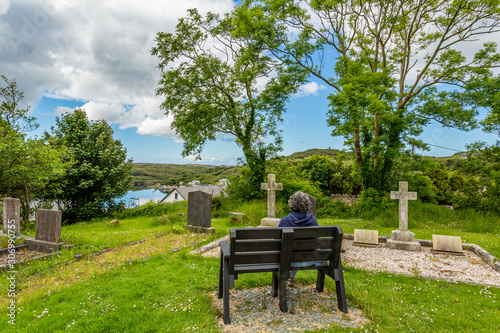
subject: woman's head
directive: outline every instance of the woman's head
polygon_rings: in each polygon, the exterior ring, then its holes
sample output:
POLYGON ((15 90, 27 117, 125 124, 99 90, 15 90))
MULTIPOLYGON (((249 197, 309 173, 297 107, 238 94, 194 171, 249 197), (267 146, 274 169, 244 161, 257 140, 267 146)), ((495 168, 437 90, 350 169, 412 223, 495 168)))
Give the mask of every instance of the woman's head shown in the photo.
POLYGON ((300 191, 297 191, 297 192, 291 195, 288 201, 289 208, 295 213, 300 213, 304 214, 308 212, 310 208, 309 206, 309 202, 308 198, 306 194, 300 191))

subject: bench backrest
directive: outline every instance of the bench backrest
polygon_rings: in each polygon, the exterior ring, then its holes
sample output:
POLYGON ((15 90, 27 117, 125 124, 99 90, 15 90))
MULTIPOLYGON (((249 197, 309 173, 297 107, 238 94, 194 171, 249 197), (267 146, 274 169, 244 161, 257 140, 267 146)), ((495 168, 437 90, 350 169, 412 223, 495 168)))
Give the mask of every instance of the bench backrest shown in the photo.
POLYGON ((314 261, 321 261, 326 260, 330 261, 330 265, 337 264, 340 257, 341 244, 343 235, 342 230, 340 226, 317 226, 319 227, 273 228, 234 228, 230 230, 230 263, 229 270, 230 274, 234 274, 234 265, 241 265, 255 264, 268 265, 280 265, 280 269, 284 271, 290 269, 291 262, 314 261))
POLYGON ((279 263, 282 240, 282 236, 283 228, 232 228, 230 231, 230 263, 229 270, 230 274, 234 274, 234 265, 259 264, 274 264, 279 263))

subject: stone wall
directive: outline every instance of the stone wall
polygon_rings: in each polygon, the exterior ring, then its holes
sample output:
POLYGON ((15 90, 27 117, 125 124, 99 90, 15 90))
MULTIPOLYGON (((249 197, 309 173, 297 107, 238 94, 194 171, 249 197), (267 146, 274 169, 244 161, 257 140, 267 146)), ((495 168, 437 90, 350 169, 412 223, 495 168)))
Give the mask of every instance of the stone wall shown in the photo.
POLYGON ((333 200, 339 200, 350 205, 351 205, 359 201, 360 200, 360 196, 359 195, 341 194, 332 194, 332 195, 330 198, 333 200))

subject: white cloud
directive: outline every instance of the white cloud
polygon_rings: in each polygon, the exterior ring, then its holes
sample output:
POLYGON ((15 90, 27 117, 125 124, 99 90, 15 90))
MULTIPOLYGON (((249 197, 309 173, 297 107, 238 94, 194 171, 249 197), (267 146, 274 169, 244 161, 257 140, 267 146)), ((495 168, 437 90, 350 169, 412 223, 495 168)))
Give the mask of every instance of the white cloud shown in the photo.
MULTIPOLYGON (((11 3, 0 0, 0 67, 3 75, 16 79, 19 89, 25 93, 25 101, 34 106, 43 95, 52 98, 85 101, 83 107, 91 120, 104 119, 111 123, 118 124, 120 128, 137 128, 137 134, 176 137, 170 127, 171 121, 165 118, 163 110, 158 109, 162 99, 154 95, 160 72, 155 68, 159 60, 150 54, 158 31, 173 32, 179 18, 186 15, 186 9, 196 7, 201 12, 229 12, 235 4, 232 0, 150 1, 143 3, 133 0, 17 0, 11 3)), ((62 108, 57 108, 56 113, 69 110, 62 108)))
POLYGON ((317 96, 319 91, 325 89, 325 86, 314 81, 310 82, 302 85, 299 90, 295 95, 297 97, 303 97, 311 95, 317 96))
POLYGON ((165 136, 175 136, 175 132, 170 129, 171 121, 172 120, 165 117, 164 119, 157 119, 147 118, 138 126, 137 133, 142 135, 165 136))
POLYGON ((10 1, 8 0, 0 0, 0 15, 2 15, 8 12, 10 5, 10 1))

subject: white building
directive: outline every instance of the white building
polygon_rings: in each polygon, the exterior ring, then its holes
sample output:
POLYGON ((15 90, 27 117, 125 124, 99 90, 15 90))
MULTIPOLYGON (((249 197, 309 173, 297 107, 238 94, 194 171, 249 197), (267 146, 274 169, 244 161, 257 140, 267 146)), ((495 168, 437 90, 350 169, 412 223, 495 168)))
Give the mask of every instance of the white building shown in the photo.
POLYGON ((206 186, 182 187, 174 188, 171 192, 166 195, 160 202, 167 202, 165 203, 180 201, 188 200, 188 193, 195 191, 202 191, 207 193, 212 194, 213 197, 222 195, 226 195, 222 187, 218 185, 210 185, 206 186))

